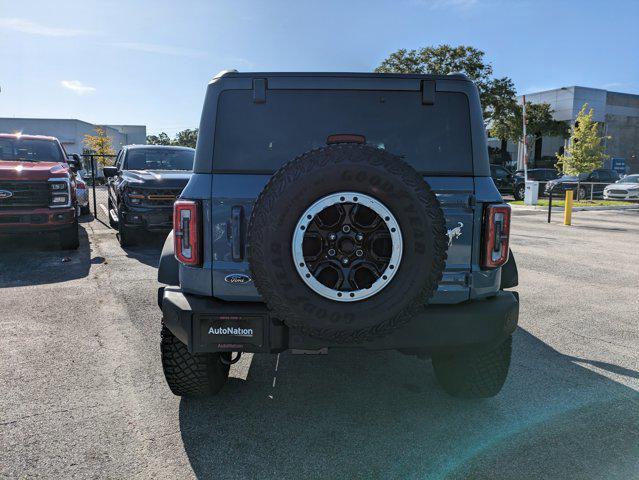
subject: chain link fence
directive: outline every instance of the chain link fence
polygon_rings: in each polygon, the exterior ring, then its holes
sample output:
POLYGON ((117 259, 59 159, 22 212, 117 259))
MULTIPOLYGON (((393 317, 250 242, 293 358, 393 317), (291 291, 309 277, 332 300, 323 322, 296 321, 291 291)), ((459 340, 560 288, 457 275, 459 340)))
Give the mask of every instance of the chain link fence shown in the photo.
POLYGON ((117 155, 82 154, 82 168, 79 172, 89 189, 89 208, 95 219, 108 226, 109 226, 109 209, 107 180, 103 171, 103 167, 108 166, 114 166, 117 155))

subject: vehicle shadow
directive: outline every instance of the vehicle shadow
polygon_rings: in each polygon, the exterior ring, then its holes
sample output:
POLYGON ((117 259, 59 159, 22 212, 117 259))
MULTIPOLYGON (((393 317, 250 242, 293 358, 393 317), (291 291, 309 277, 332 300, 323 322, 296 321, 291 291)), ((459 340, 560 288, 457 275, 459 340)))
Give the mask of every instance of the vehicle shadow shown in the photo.
POLYGON ((197 478, 416 478, 474 478, 499 479, 528 478, 586 478, 590 479, 635 478, 639 468, 639 392, 581 366, 521 328, 515 333, 512 371, 502 393, 493 399, 470 401, 450 398, 436 385, 430 363, 394 352, 337 351, 325 356, 281 356, 275 373, 275 356, 254 356, 246 381, 235 378, 212 400, 180 400, 180 425, 183 444, 197 478))
POLYGON ((23 235, 0 237, 0 288, 47 284, 51 283, 64 282, 85 277, 88 275, 91 263, 90 256, 90 247, 87 234, 81 223, 79 230, 80 246, 77 250, 60 250, 57 235, 53 234, 23 235))
POLYGON ((159 260, 161 251, 168 234, 168 232, 140 232, 135 246, 123 248, 128 258, 134 259, 144 264, 154 267, 158 267, 159 260))

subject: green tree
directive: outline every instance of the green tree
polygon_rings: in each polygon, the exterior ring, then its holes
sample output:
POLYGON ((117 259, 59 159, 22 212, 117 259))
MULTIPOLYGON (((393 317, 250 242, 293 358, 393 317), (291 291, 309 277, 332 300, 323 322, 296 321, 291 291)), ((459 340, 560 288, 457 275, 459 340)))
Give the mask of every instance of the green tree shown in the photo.
POLYGON ((198 129, 185 129, 185 130, 178 132, 171 143, 172 145, 183 146, 194 148, 196 147, 196 145, 198 134, 198 129))
POLYGON ((98 155, 95 157, 99 165, 111 165, 113 161, 107 156, 115 155, 115 151, 112 146, 111 139, 106 133, 106 130, 102 127, 99 126, 95 128, 96 135, 85 134, 83 140, 86 150, 90 153, 98 155))
POLYGON ((558 161, 557 166, 562 169, 565 173, 572 175, 577 175, 581 173, 586 173, 602 166, 603 160, 608 158, 609 156, 605 154, 605 147, 602 143, 603 140, 611 137, 600 136, 600 126, 598 122, 593 121, 593 109, 589 109, 589 105, 585 103, 578 114, 571 132, 569 144, 563 155, 557 155, 558 161))
POLYGON ((146 139, 146 143, 152 145, 171 145, 171 140, 169 136, 164 132, 162 132, 158 134, 160 135, 147 135, 146 139))
MULTIPOLYGON (((569 127, 566 122, 554 120, 553 115, 554 112, 549 103, 527 103, 526 107, 527 129, 527 134, 529 137, 529 145, 543 136, 560 136, 566 139, 569 135, 569 127)), ((515 142, 521 140, 523 133, 523 109, 521 105, 515 104, 514 108, 507 114, 498 117, 492 124, 490 130, 490 135, 497 138, 505 138, 515 142)))
POLYGON ((464 73, 477 85, 484 112, 484 119, 489 121, 493 115, 502 115, 516 104, 515 91, 513 81, 506 77, 497 79, 492 77, 493 71, 492 65, 484 60, 484 52, 473 47, 464 45, 454 46, 443 44, 436 46, 432 46, 411 50, 401 49, 389 55, 374 71, 380 73, 399 73, 436 74, 445 75, 453 73, 464 73))

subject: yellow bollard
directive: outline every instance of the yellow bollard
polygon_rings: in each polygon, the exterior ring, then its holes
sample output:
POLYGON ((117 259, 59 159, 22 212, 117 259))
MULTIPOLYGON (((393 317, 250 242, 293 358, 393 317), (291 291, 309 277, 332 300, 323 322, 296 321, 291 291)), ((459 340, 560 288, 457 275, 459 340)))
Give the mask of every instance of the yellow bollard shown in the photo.
POLYGON ((564 221, 564 225, 571 225, 571 221, 573 204, 573 191, 568 189, 565 193, 565 198, 564 221))

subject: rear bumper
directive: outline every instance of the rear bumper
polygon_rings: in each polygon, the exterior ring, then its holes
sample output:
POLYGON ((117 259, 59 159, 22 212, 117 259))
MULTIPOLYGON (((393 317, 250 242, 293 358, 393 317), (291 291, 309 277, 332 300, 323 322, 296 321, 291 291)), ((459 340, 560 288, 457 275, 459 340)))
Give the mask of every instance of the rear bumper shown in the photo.
POLYGON ((315 350, 327 347, 338 347, 361 348, 373 350, 396 349, 429 355, 444 354, 490 346, 501 342, 514 331, 518 323, 519 301, 517 292, 500 291, 492 298, 453 305, 429 305, 409 323, 385 337, 354 345, 333 344, 307 337, 289 329, 280 321, 270 315, 265 305, 260 303, 226 302, 211 298, 183 294, 178 287, 164 287, 159 290, 158 304, 162 310, 164 323, 178 339, 187 345, 190 352, 197 353, 224 351, 239 351, 277 353, 288 349, 315 350))
POLYGON ((76 217, 76 209, 74 207, 55 209, 47 208, 25 209, 14 209, 0 210, 0 235, 15 234, 44 231, 54 231, 63 229, 73 224, 76 217))
POLYGON ((167 231, 172 229, 173 206, 151 207, 137 207, 128 205, 122 209, 121 214, 124 219, 124 224, 128 227, 159 231, 167 231))

